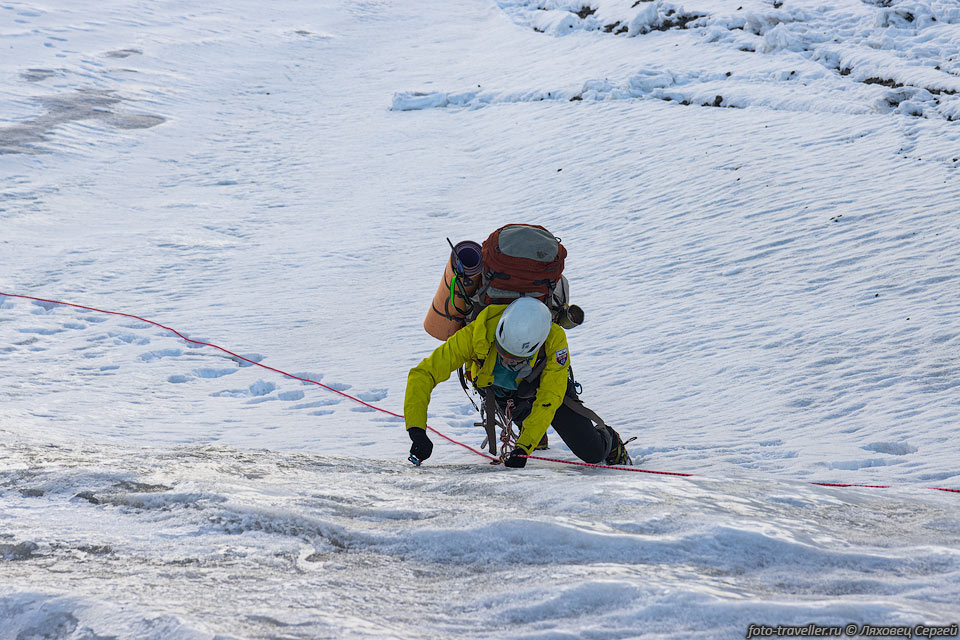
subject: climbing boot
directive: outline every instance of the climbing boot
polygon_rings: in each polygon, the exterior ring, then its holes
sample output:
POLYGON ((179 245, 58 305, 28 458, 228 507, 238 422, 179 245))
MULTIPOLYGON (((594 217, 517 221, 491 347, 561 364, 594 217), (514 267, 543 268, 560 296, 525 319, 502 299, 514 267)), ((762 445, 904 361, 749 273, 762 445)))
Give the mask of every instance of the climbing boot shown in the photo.
POLYGON ((632 460, 627 451, 626 445, 635 440, 636 436, 624 441, 623 441, 618 433, 613 429, 608 426, 607 429, 611 432, 615 439, 614 444, 605 460, 606 464, 615 466, 624 465, 633 465, 632 460))

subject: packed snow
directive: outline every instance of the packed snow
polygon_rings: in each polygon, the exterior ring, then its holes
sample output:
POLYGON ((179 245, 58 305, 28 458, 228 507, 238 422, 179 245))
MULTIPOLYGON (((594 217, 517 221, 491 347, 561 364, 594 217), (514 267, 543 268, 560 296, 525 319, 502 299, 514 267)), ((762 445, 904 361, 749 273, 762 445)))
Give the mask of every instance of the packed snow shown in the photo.
MULTIPOLYGON (((137 319, 0 295, 0 638, 744 638, 750 625, 949 625, 960 621, 960 497, 960 451, 959 297, 960 9, 953 0, 651 0, 346 0, 204 3, 182 0, 48 4, 0 1, 0 292, 66 301, 141 316, 240 354, 239 359, 137 319), (407 371, 438 344, 421 327, 454 240, 480 240, 511 221, 544 225, 564 241, 573 300, 586 310, 586 324, 569 332, 571 359, 586 402, 632 443, 636 469, 694 474, 681 478, 531 461, 524 470, 503 469, 435 435, 434 457, 412 468, 402 420, 323 388, 254 365, 261 362, 400 414, 407 371)), ((430 426, 476 448, 484 437, 471 399, 451 380, 434 391, 430 426)), ((575 459, 552 431, 548 457, 575 459)))

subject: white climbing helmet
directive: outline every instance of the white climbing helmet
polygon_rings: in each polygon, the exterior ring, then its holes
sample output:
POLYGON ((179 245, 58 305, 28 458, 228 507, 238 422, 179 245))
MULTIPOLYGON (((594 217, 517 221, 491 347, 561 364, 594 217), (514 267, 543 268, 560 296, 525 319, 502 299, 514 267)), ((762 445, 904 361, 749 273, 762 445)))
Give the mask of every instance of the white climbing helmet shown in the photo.
POLYGON ((537 299, 530 297, 521 297, 509 304, 502 314, 495 333, 496 342, 500 349, 515 357, 529 358, 536 354, 546 340, 549 333, 552 320, 552 315, 547 306, 537 299))

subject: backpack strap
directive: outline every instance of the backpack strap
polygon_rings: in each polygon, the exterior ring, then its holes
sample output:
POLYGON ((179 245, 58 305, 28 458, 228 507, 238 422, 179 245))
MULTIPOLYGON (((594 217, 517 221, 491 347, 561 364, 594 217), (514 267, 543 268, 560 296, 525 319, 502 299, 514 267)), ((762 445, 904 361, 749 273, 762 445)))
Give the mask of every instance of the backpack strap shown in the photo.
POLYGON ((484 302, 485 295, 490 287, 491 285, 491 281, 483 282, 481 279, 482 284, 478 288, 469 298, 470 310, 466 316, 467 322, 471 322, 477 318, 479 314, 488 304, 484 302))
POLYGON ((464 325, 464 316, 454 316, 449 313, 445 310, 441 310, 437 308, 436 304, 431 304, 433 312, 442 317, 449 320, 454 320, 464 325))
POLYGON ((562 404, 577 414, 585 417, 595 423, 595 427, 599 430, 603 430, 607 428, 605 422, 593 411, 585 406, 578 396, 576 389, 579 385, 575 380, 573 374, 572 365, 569 370, 568 386, 562 404))
POLYGON ((534 365, 530 373, 525 376, 520 382, 518 388, 515 393, 520 398, 530 398, 534 397, 539 386, 539 379, 547 363, 545 344, 539 351, 534 365))
POLYGON ((587 418, 595 423, 595 427, 599 430, 606 429, 606 424, 595 412, 588 408, 578 399, 566 393, 564 397, 562 404, 578 414, 587 418))
POLYGON ((538 353, 537 359, 531 373, 524 377, 524 380, 530 380, 531 382, 539 378, 546 366, 547 362, 545 345, 542 345, 538 353))
MULTIPOLYGON (((575 383, 573 377, 571 368, 567 391, 564 395, 562 404, 574 412, 591 420, 599 431, 607 428, 605 421, 595 412, 584 405, 574 390, 575 383)), ((520 382, 521 386, 515 393, 518 398, 523 399, 533 398, 539 385, 539 378, 547 363, 545 347, 542 347, 533 371, 520 382)))

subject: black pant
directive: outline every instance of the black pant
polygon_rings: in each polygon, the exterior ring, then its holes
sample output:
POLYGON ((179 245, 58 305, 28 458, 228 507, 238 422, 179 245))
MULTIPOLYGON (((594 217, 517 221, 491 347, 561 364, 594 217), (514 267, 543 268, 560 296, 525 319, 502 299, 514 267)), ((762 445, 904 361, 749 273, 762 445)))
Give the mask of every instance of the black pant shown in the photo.
MULTIPOLYGON (((576 412, 564 403, 557 410, 552 422, 553 428, 564 442, 577 457, 588 463, 601 463, 608 456, 616 440, 609 428, 599 428, 588 418, 576 412)), ((531 412, 533 399, 512 398, 508 396, 497 396, 498 405, 502 408, 506 405, 508 399, 514 399, 514 406, 512 410, 513 422, 521 426, 523 421, 531 412)), ((578 398, 573 382, 568 380, 565 402, 572 402, 580 406, 584 405, 578 398)), ((490 390, 479 389, 481 395, 490 390)))

